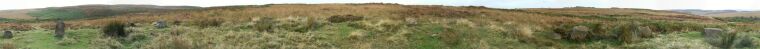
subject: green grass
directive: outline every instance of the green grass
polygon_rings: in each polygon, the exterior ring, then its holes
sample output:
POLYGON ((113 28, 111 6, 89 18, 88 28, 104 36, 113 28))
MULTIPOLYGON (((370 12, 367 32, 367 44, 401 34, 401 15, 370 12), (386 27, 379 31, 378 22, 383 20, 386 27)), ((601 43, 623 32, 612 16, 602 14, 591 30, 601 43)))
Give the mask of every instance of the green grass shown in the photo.
POLYGON ((422 34, 418 34, 414 35, 413 39, 410 40, 415 40, 414 44, 415 43, 416 43, 414 47, 414 48, 419 49, 438 49, 445 48, 441 45, 443 45, 443 41, 442 43, 439 38, 428 35, 422 34))
POLYGON ((745 22, 756 23, 760 23, 760 17, 744 17, 739 16, 735 17, 718 17, 717 19, 725 21, 734 22, 745 22))
POLYGON ((446 28, 440 25, 422 25, 424 26, 415 27, 413 28, 417 28, 416 29, 414 33, 412 33, 412 37, 408 40, 413 40, 413 43, 415 43, 413 47, 417 49, 439 49, 444 48, 444 42, 442 42, 439 36, 440 36, 440 33, 443 33, 446 28), (438 34, 436 35, 431 35, 433 34, 438 34))
POLYGON ((698 39, 703 38, 703 36, 701 32, 691 31, 693 32, 686 32, 682 34, 678 34, 681 35, 683 37, 694 39, 698 39))
POLYGON ((89 47, 90 42, 92 39, 97 37, 99 35, 94 35, 98 32, 97 31, 96 29, 80 29, 76 30, 70 30, 65 33, 67 33, 65 38, 63 39, 57 39, 53 37, 53 31, 49 30, 38 30, 24 31, 15 37, 17 41, 13 41, 15 42, 19 48, 43 49, 85 49, 89 47), (60 43, 63 42, 65 43, 60 43))
POLYGON ((352 31, 355 31, 359 29, 357 29, 349 26, 345 23, 342 23, 334 27, 337 27, 337 29, 335 33, 337 33, 337 37, 335 38, 344 39, 348 38, 352 31))
POLYGON ((16 20, 14 19, 2 18, 0 18, 0 22, 11 22, 16 20))

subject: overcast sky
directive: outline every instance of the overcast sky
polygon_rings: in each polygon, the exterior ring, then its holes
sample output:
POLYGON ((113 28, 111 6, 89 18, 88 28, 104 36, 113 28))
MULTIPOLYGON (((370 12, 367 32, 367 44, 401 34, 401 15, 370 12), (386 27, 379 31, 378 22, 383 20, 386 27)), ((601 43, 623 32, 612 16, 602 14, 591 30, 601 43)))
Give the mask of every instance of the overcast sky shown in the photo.
POLYGON ((307 3, 311 4, 318 3, 367 3, 374 2, 393 3, 397 3, 409 5, 413 4, 420 5, 441 5, 464 6, 468 5, 483 6, 498 8, 552 8, 567 7, 578 6, 601 7, 610 7, 633 8, 662 9, 697 9, 720 10, 730 9, 737 10, 760 10, 760 1, 756 0, 4 0, 0 2, 0 10, 13 9, 24 9, 35 8, 54 7, 69 6, 89 4, 141 4, 164 5, 175 5, 198 6, 204 7, 215 6, 242 5, 259 5, 275 3, 307 3))

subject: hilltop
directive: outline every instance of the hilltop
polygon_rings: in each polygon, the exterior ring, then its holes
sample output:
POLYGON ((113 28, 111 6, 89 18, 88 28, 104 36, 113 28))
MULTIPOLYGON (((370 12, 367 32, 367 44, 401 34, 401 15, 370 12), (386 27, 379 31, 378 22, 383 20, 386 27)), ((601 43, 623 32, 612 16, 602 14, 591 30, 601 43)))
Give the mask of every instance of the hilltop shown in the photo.
MULTIPOLYGON (((715 18, 669 11, 644 9, 626 8, 529 8, 509 9, 491 8, 480 6, 411 5, 405 5, 389 3, 342 3, 340 4, 277 4, 225 6, 155 12, 130 13, 117 15, 110 15, 98 18, 84 19, 74 19, 65 21, 68 29, 66 38, 60 39, 53 39, 50 33, 54 26, 54 22, 16 23, 3 23, 0 27, 12 30, 19 30, 18 36, 11 39, 2 39, 6 45, 14 45, 10 47, 41 49, 51 48, 78 49, 86 48, 95 49, 113 48, 136 49, 169 49, 173 48, 184 49, 192 48, 207 49, 275 49, 279 48, 290 49, 306 49, 310 48, 323 49, 335 48, 350 49, 369 49, 373 48, 382 49, 534 49, 571 48, 588 49, 621 48, 643 49, 650 48, 727 48, 713 46, 704 41, 701 35, 703 28, 719 28, 739 32, 737 36, 748 39, 760 39, 760 33, 755 33, 760 28, 757 24, 741 23, 730 23, 715 18), (129 33, 123 37, 107 35, 113 33, 129 33), (165 22, 168 28, 155 27, 160 22, 165 22), (109 32, 121 28, 123 32, 109 32), (585 30, 585 32, 576 32, 579 30, 585 30), (645 32, 640 30, 650 30, 645 32)), ((760 40, 748 40, 748 45, 760 45, 760 40)))
POLYGON ((760 22, 760 12, 756 11, 746 11, 728 10, 708 10, 690 9, 679 9, 677 10, 668 10, 671 11, 685 13, 697 15, 703 16, 712 17, 719 20, 731 22, 735 22, 752 23, 756 23, 760 22))

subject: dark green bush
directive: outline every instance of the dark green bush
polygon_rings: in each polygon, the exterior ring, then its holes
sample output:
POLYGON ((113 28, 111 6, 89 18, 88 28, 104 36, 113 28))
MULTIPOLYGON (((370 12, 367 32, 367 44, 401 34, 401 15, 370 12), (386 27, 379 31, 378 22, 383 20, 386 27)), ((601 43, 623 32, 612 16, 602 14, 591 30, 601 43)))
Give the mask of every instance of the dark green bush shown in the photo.
POLYGON ((103 28, 102 29, 102 30, 104 34, 104 35, 112 37, 124 37, 128 36, 128 33, 126 31, 126 25, 123 24, 119 22, 112 22, 110 23, 103 28))

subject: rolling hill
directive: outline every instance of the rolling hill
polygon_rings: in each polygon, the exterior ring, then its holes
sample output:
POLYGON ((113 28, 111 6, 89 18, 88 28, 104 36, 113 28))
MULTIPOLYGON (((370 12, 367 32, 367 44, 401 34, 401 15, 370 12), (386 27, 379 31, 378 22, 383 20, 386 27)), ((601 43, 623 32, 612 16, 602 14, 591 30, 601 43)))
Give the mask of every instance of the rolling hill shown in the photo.
POLYGON ((34 19, 34 17, 27 15, 25 14, 29 12, 29 11, 33 11, 29 9, 23 9, 21 10, 0 10, 0 18, 15 19, 34 19))
POLYGON ((715 14, 731 13, 743 12, 747 12, 745 11, 729 10, 709 10, 693 9, 676 9, 672 10, 668 10, 671 11, 685 13, 687 13, 697 15, 703 15, 703 16, 715 14))
POLYGON ((59 18, 64 19, 72 19, 89 18, 93 18, 118 15, 131 13, 152 12, 168 11, 172 10, 189 9, 195 9, 200 8, 202 7, 186 6, 167 6, 145 5, 130 5, 126 4, 120 5, 103 5, 94 4, 90 5, 69 6, 61 7, 53 7, 34 9, 30 9, 8 10, 4 10, 0 11, 0 18, 14 19, 27 20, 46 20, 59 18))
POLYGON ((722 17, 738 17, 736 16, 743 17, 760 17, 760 11, 752 11, 748 12, 742 12, 728 13, 714 14, 704 15, 707 16, 722 17))

